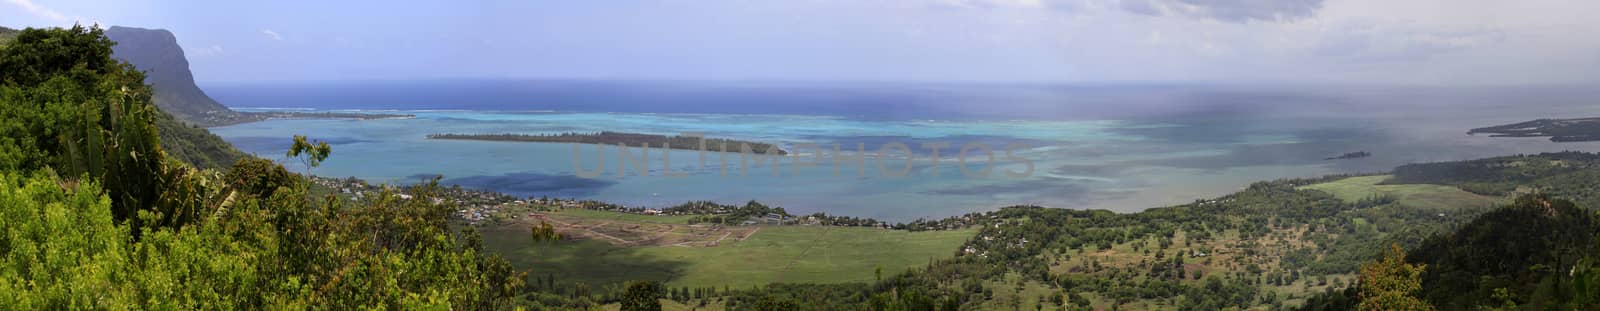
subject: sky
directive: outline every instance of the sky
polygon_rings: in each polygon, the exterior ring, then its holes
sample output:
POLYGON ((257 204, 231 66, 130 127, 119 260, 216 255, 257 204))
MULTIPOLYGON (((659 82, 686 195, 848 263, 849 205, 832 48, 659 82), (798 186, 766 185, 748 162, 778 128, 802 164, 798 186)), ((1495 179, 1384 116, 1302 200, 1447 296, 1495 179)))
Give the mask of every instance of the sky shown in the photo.
POLYGON ((543 78, 659 80, 933 81, 944 82, 1063 82, 1067 83, 1168 82, 1389 83, 1454 85, 1505 84, 1584 84, 1600 82, 1600 41, 1600 0, 805 0, 490 1, 177 1, 155 0, 102 1, 0 0, 0 25, 15 28, 97 24, 169 29, 177 35, 201 84, 316 81, 543 78))

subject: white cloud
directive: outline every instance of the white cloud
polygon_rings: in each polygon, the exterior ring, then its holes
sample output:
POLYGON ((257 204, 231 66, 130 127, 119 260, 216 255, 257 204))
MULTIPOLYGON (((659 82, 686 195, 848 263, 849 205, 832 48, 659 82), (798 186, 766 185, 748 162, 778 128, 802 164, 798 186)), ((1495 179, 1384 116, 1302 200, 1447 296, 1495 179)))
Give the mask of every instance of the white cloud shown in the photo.
POLYGON ((14 5, 20 7, 26 11, 38 17, 56 21, 69 21, 68 16, 59 12, 42 6, 32 2, 32 0, 0 0, 14 5))
POLYGON ((278 41, 282 41, 284 36, 270 29, 262 29, 260 32, 264 35, 273 40, 278 41))

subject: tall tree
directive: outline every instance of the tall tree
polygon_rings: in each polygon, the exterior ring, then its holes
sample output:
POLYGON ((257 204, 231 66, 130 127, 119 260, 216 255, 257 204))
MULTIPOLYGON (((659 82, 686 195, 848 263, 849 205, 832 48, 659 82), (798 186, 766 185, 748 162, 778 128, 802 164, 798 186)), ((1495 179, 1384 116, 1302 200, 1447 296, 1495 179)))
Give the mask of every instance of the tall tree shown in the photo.
POLYGON ((1426 265, 1412 265, 1405 262, 1405 252, 1400 246, 1392 244, 1380 261, 1363 265, 1360 269, 1360 303, 1357 309, 1364 310, 1433 310, 1433 307, 1421 299, 1417 295, 1421 288, 1421 272, 1426 269, 1426 265))
POLYGON ((650 281, 635 281, 627 284, 624 290, 620 309, 624 311, 658 311, 662 308, 659 301, 663 294, 663 288, 659 283, 650 281))

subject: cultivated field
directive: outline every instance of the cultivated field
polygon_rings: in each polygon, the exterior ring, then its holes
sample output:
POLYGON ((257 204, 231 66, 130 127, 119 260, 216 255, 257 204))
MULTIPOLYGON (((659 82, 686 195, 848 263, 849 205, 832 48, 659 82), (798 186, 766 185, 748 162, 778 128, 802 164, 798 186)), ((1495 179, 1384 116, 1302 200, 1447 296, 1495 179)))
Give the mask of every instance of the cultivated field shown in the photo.
POLYGON ((912 232, 872 228, 813 226, 737 226, 689 225, 685 216, 653 216, 584 210, 567 209, 553 212, 528 212, 505 225, 483 229, 486 249, 500 253, 520 269, 530 269, 533 276, 554 275, 562 283, 583 282, 603 291, 602 284, 614 284, 629 280, 658 280, 674 286, 745 288, 774 282, 838 283, 873 280, 875 268, 882 267, 885 275, 925 265, 935 258, 952 258, 962 243, 976 233, 975 229, 950 231, 912 232), (527 225, 547 221, 568 239, 558 242, 533 243, 527 225))
POLYGON ((1400 204, 1412 207, 1434 209, 1450 209, 1464 207, 1478 207, 1493 206, 1507 203, 1505 199, 1475 194, 1467 192, 1453 186, 1442 185, 1422 184, 1379 185, 1391 175, 1376 175, 1352 177, 1339 180, 1300 187, 1300 189, 1311 189, 1327 192, 1343 200, 1352 202, 1381 195, 1394 196, 1400 204))

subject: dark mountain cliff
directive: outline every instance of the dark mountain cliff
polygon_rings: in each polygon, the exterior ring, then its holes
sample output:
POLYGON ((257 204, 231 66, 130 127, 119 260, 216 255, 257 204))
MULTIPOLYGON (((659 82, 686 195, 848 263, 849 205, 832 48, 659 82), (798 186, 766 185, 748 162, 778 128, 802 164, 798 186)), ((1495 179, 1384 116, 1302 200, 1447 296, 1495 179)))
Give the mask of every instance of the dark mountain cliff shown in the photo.
POLYGON ((131 63, 147 74, 146 83, 152 85, 154 92, 154 102, 164 111, 187 123, 205 127, 232 124, 251 120, 246 115, 228 109, 208 96, 196 85, 184 52, 173 34, 167 30, 114 26, 106 30, 106 36, 118 43, 113 48, 113 57, 131 63))

